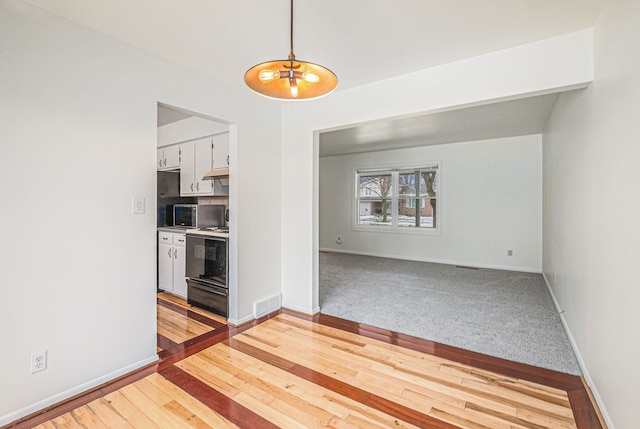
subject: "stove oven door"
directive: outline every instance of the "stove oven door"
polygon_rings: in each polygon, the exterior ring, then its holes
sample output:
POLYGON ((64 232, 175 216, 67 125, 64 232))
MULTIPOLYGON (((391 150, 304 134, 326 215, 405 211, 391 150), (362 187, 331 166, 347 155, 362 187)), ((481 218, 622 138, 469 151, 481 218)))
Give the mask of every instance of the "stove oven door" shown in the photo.
POLYGON ((228 250, 227 245, 227 240, 224 238, 193 234, 187 234, 186 243, 186 277, 206 283, 210 283, 222 288, 227 288, 227 274, 228 270, 227 263, 228 250))

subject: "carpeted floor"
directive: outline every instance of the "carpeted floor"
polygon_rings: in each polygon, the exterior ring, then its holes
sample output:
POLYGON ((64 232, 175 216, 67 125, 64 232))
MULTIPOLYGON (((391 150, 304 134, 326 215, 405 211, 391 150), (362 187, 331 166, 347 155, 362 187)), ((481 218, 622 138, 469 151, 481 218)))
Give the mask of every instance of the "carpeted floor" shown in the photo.
POLYGON ((581 372, 565 331, 558 317, 550 294, 540 274, 484 269, 472 269, 440 264, 399 260, 347 254, 320 252, 320 304, 322 313, 510 360, 577 375, 581 372))

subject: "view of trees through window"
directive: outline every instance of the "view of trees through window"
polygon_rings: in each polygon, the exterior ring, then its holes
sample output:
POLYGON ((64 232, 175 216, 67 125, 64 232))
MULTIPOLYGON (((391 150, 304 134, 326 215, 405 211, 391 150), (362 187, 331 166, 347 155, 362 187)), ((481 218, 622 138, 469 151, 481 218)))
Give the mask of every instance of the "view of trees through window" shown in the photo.
POLYGON ((356 175, 357 191, 357 217, 356 221, 358 225, 402 227, 437 228, 437 202, 438 198, 437 183, 437 165, 432 165, 428 167, 405 169, 394 169, 382 171, 358 171, 356 175))

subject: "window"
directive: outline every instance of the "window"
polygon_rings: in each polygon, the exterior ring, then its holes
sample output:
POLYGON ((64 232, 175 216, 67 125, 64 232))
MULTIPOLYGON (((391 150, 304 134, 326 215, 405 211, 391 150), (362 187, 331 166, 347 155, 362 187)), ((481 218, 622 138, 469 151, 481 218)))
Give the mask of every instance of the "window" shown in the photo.
POLYGON ((392 172, 385 172, 377 173, 362 173, 358 175, 359 188, 358 192, 359 206, 358 210, 359 214, 359 224, 368 225, 387 225, 391 226, 391 217, 392 176, 392 172))
POLYGON ((437 228, 438 174, 438 164, 418 168, 403 168, 383 170, 360 170, 356 172, 356 225, 363 226, 385 226, 395 228, 426 228, 433 229, 437 228))

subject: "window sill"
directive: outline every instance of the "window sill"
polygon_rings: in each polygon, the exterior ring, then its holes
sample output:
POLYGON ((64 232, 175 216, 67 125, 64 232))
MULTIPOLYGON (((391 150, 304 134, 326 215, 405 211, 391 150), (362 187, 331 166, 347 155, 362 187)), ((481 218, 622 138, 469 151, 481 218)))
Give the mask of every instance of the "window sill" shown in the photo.
POLYGON ((441 236, 441 227, 435 228, 427 228, 405 227, 376 226, 353 225, 352 230, 356 232, 370 232, 377 233, 396 234, 405 235, 428 236, 441 236))

